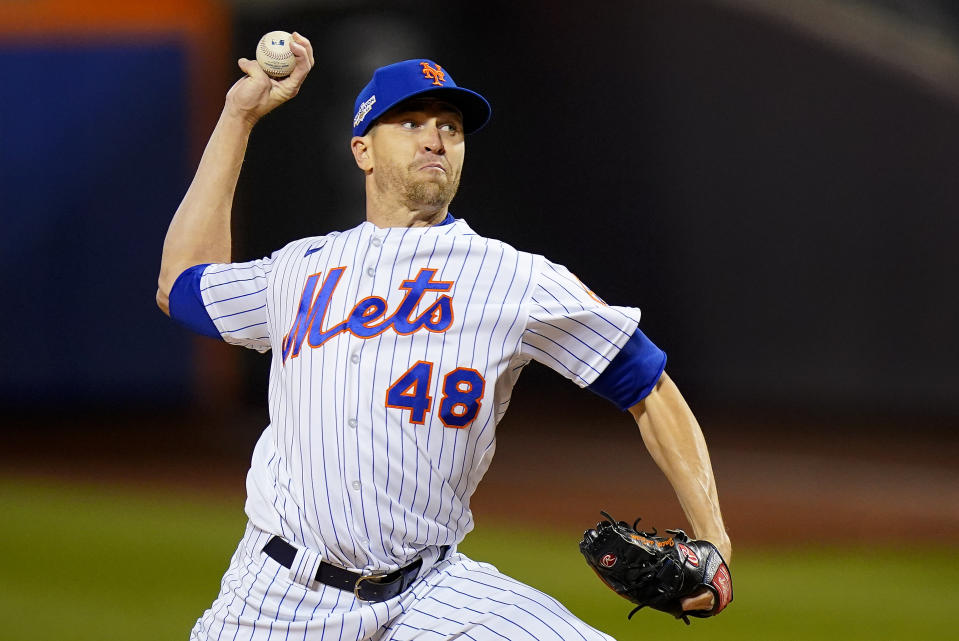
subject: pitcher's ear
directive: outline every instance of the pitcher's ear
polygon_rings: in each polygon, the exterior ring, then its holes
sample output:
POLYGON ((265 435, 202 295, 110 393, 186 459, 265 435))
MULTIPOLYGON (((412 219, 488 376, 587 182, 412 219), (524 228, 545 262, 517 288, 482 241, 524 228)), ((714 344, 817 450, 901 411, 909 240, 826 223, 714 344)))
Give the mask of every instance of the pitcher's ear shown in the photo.
POLYGON ((355 161, 358 167, 368 173, 372 168, 372 161, 367 137, 360 137, 356 136, 351 139, 351 150, 354 156, 355 161))

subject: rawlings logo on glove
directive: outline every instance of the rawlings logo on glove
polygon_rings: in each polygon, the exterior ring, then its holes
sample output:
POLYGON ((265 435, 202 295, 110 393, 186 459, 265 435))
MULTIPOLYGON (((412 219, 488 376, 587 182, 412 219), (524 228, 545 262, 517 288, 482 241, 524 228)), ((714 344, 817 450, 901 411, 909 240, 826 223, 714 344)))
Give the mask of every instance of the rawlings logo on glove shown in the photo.
POLYGON ((703 618, 716 615, 726 607, 733 599, 731 578, 728 567, 716 547, 706 540, 690 540, 682 530, 666 530, 670 537, 660 537, 655 530, 651 533, 636 530, 638 518, 631 527, 625 522, 617 522, 608 513, 600 512, 607 520, 597 524, 596 528, 586 531, 579 547, 587 562, 605 584, 617 593, 638 606, 629 613, 629 618, 645 606, 668 613, 689 623, 688 615, 703 618), (702 588, 708 589, 714 596, 713 607, 709 610, 683 611, 681 599, 694 593, 702 588))

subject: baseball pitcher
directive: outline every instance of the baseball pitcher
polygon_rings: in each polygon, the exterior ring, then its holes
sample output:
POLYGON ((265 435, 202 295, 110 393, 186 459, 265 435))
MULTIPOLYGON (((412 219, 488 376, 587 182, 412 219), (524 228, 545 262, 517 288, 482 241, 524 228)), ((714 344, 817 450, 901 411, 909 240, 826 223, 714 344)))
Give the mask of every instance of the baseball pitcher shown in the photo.
MULTIPOLYGON (((314 64, 310 41, 296 33, 289 45, 297 62, 288 78, 271 79, 251 60, 238 61, 244 76, 231 88, 192 183, 171 222, 163 248, 157 303, 166 314, 197 333, 270 354, 269 423, 255 447, 247 480, 247 528, 223 578, 220 594, 195 625, 190 639, 319 640, 598 640, 611 638, 585 624, 554 599, 456 551, 473 524, 469 500, 493 457, 496 426, 508 408, 512 389, 524 366, 534 359, 632 413, 649 450, 674 487, 696 536, 727 561, 730 553, 706 446, 696 421, 664 369, 666 357, 638 328, 639 309, 606 305, 563 266, 479 234, 449 211, 465 163, 465 137, 485 126, 491 106, 481 95, 457 85, 447 69, 429 59, 408 60, 377 69, 356 98, 350 145, 356 165, 365 177, 365 220, 352 229, 296 240, 259 261, 231 262, 230 211, 250 132, 261 117, 295 96, 314 64)), ((676 614, 715 615, 728 601, 708 576, 696 576, 654 606, 676 614)), ((679 567, 691 560, 671 557, 662 562, 679 567)))

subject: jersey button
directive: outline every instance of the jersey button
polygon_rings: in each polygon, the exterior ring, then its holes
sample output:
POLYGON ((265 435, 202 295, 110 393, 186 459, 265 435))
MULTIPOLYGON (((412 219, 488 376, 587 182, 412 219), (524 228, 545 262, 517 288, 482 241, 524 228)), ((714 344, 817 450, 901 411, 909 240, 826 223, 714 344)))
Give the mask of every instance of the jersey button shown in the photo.
POLYGON ((353 364, 357 364, 360 360, 360 356, 357 354, 353 354, 350 359, 353 364))
POLYGON ((348 422, 349 426, 354 429, 356 428, 358 423, 356 418, 350 418, 348 422))
POLYGON ((375 268, 371 266, 367 268, 366 272, 368 276, 373 277, 375 274, 375 268))
POLYGON ((361 485, 359 481, 357 480, 358 481, 353 481, 352 485, 353 489, 358 491, 360 489, 361 485))
POLYGON ((380 247, 382 243, 382 242, 379 238, 375 237, 371 240, 371 244, 375 247, 380 247))

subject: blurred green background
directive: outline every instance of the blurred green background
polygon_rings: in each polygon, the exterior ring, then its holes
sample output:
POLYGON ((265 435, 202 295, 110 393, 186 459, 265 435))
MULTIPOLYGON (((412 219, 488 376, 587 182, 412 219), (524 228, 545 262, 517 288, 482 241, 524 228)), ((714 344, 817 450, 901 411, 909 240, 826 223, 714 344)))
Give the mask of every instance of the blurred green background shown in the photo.
MULTIPOLYGON (((130 490, 111 485, 0 478, 0 510, 6 523, 0 530, 0 550, 5 551, 0 579, 0 638, 5 640, 142 641, 185 639, 193 623, 217 593, 220 578, 246 522, 237 500, 188 498, 183 492, 130 490)), ((460 548, 472 557, 494 563, 501 570, 555 596, 587 622, 621 640, 642 638, 827 640, 928 639, 948 638, 944 619, 956 607, 959 591, 951 570, 959 566, 959 549, 891 531, 878 532, 875 546, 856 546, 828 540, 804 545, 749 545, 738 551, 732 564, 736 599, 728 611, 713 620, 694 620, 690 628, 662 613, 644 610, 627 622, 630 605, 602 586, 579 556, 577 531, 483 522, 460 548)))

